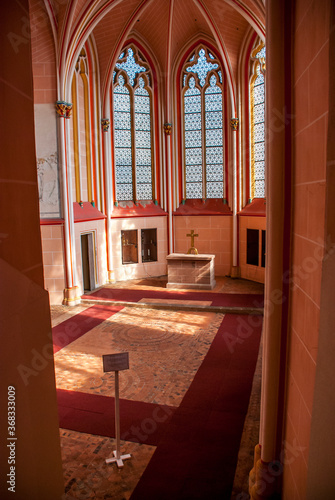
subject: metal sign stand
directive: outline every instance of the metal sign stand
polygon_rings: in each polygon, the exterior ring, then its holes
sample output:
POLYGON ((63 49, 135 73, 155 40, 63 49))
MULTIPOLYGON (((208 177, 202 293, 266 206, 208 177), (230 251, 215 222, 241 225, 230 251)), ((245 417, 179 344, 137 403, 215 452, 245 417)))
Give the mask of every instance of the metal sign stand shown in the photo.
POLYGON ((116 462, 119 468, 124 466, 123 460, 131 458, 131 454, 127 454, 121 455, 120 450, 120 423, 119 400, 119 370, 129 369, 128 353, 118 353, 120 354, 108 355, 104 355, 103 358, 104 371, 115 371, 115 428, 116 444, 116 448, 113 452, 114 457, 109 458, 104 461, 108 464, 111 463, 116 462))

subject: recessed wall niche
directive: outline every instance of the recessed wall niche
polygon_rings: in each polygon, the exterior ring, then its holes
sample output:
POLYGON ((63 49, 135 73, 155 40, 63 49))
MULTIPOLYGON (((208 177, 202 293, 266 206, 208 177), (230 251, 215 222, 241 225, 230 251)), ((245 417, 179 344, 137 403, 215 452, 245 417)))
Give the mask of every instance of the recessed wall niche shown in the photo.
POLYGON ((151 229, 141 229, 141 244, 142 262, 150 262, 157 261, 157 231, 156 227, 151 229))
POLYGON ((247 229, 247 264, 258 266, 259 264, 259 231, 256 229, 247 229))
POLYGON ((122 260, 122 264, 129 264, 138 263, 138 252, 137 229, 133 230, 122 230, 121 233, 122 260))

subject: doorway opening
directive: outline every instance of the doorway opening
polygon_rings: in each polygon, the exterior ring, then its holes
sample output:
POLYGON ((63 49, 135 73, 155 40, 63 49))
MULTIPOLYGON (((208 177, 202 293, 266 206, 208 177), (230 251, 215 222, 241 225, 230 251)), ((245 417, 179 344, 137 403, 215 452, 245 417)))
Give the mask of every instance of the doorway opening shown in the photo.
POLYGON ((84 291, 93 291, 96 287, 96 265, 95 242, 95 236, 94 232, 89 232, 91 233, 81 234, 81 247, 82 263, 83 285, 84 291))

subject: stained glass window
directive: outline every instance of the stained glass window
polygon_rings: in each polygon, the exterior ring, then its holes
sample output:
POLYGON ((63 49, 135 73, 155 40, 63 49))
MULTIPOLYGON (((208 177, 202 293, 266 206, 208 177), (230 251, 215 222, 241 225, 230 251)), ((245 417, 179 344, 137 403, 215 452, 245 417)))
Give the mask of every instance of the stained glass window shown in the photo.
POLYGON ((192 55, 185 67, 183 78, 184 136, 185 194, 186 199, 197 198, 224 198, 223 129, 222 72, 218 61, 213 54, 202 48, 192 55))
POLYGON ((115 66, 115 82, 113 90, 114 124, 114 142, 116 201, 122 201, 151 200, 153 196, 152 187, 153 182, 152 165, 152 113, 151 109, 152 105, 149 72, 148 66, 136 49, 131 47, 122 52, 115 66))
POLYGON ((265 197, 265 83, 264 79, 265 67, 265 60, 266 54, 265 45, 260 48, 255 50, 253 58, 254 62, 254 71, 251 83, 251 198, 261 198, 265 197))

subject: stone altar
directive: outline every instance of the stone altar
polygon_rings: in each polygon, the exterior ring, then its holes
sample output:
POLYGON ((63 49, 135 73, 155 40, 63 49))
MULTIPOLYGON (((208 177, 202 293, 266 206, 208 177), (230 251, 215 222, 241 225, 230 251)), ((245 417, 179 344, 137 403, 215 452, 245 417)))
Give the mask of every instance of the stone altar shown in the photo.
POLYGON ((214 288, 216 283, 214 272, 214 263, 215 255, 205 254, 192 254, 174 253, 167 256, 168 272, 168 279, 167 288, 188 288, 195 289, 210 290, 214 288))

